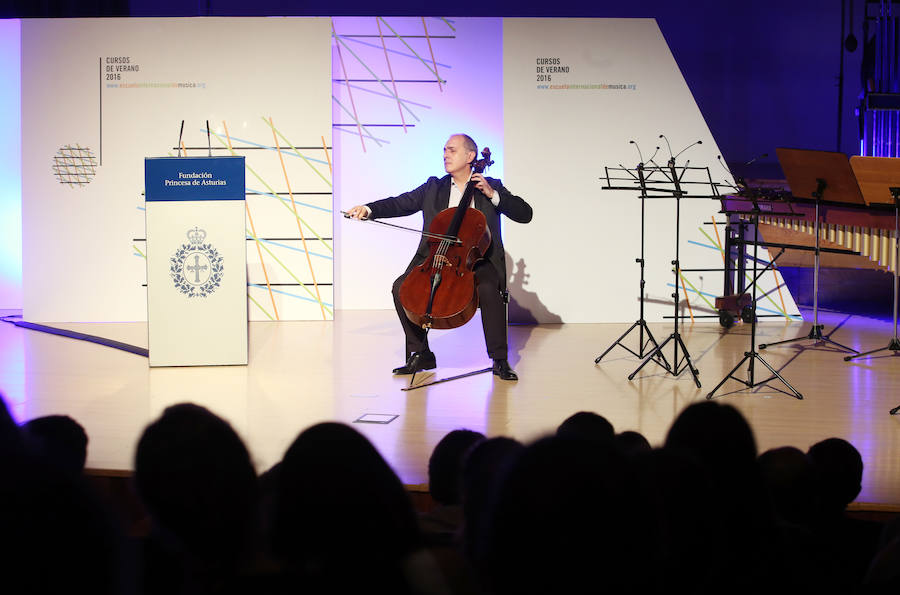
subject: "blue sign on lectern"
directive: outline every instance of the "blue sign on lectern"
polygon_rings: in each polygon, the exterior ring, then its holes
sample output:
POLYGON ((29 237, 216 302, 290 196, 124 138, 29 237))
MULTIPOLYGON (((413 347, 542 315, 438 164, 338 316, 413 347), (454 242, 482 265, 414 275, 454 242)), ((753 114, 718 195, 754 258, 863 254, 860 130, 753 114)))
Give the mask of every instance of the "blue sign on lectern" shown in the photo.
POLYGON ((245 196, 245 158, 241 156, 229 156, 225 157, 170 157, 145 159, 145 201, 214 200, 243 200, 245 196))

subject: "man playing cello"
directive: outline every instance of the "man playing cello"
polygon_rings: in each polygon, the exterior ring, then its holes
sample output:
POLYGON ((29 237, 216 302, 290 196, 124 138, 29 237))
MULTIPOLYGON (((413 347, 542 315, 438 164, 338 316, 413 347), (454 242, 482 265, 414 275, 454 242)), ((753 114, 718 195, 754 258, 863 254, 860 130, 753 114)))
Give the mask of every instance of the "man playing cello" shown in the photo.
MULTIPOLYGON (((483 259, 476 264, 474 270, 487 352, 493 361, 493 374, 504 380, 518 380, 517 376, 508 363, 507 324, 505 303, 506 281, 505 254, 500 231, 500 213, 519 223, 528 223, 532 217, 532 208, 525 200, 510 193, 499 180, 488 178, 472 171, 477 154, 477 145, 469 135, 455 134, 449 138, 444 147, 444 168, 448 175, 441 178, 431 177, 421 186, 407 193, 354 207, 347 212, 349 216, 358 219, 375 219, 406 216, 422 210, 424 221, 423 231, 427 231, 436 215, 445 209, 458 206, 469 181, 473 182, 477 190, 474 194, 472 206, 484 214, 492 239, 483 259)), ((392 290, 394 301, 406 338, 407 363, 393 370, 393 374, 408 374, 436 367, 436 357, 427 344, 427 331, 409 320, 399 299, 400 286, 411 270, 425 261, 429 254, 428 240, 424 235, 417 251, 403 275, 394 282, 392 290)))

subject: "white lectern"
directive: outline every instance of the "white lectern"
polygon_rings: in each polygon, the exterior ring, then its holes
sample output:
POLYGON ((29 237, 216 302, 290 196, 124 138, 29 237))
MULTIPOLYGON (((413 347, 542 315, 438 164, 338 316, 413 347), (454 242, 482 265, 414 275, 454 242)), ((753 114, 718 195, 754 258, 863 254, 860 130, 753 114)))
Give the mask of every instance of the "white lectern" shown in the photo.
POLYGON ((146 239, 149 366, 247 365, 248 360, 248 331, 245 208, 245 166, 243 157, 146 158, 145 163, 146 239))

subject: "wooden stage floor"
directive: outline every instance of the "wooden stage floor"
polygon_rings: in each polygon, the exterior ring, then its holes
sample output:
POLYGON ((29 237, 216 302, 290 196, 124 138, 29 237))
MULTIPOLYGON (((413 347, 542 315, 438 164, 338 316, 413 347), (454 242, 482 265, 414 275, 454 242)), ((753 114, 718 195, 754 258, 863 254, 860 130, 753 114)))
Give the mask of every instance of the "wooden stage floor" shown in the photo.
MULTIPOLYGON (((403 362, 402 336, 393 311, 341 311, 334 322, 251 322, 249 366, 149 369, 146 358, 107 347, 0 324, 0 388, 14 417, 20 422, 47 414, 69 414, 85 427, 90 439, 88 467, 95 470, 128 472, 132 467, 134 447, 144 427, 171 404, 190 400, 228 419, 245 441, 260 472, 274 464, 301 430, 319 421, 334 420, 351 423, 365 413, 398 415, 390 424, 354 423, 376 446, 408 486, 427 483, 427 460, 434 445, 446 432, 460 427, 529 441, 548 433, 573 412, 590 409, 607 417, 618 431, 637 430, 654 445, 661 444, 675 416, 688 404, 701 400, 743 356, 749 345, 749 324, 726 330, 712 321, 683 326, 683 337, 700 372, 702 389, 696 388, 687 371, 676 379, 651 363, 632 382, 626 379, 639 360, 618 346, 597 366, 594 361, 630 324, 571 324, 510 327, 511 362, 522 380, 512 384, 484 374, 404 393, 408 377, 392 377, 389 370, 403 362)), ((842 353, 806 340, 761 351, 761 355, 806 397, 801 401, 787 395, 777 380, 751 391, 730 380, 716 397, 739 408, 754 428, 759 451, 789 444, 805 450, 816 441, 835 436, 847 439, 861 451, 866 468, 859 502, 888 507, 900 507, 900 417, 888 414, 900 401, 900 359, 890 355, 847 363, 842 353)), ((457 330, 432 332, 432 347, 438 357, 438 378, 489 366, 478 319, 457 330)), ((891 323, 827 312, 819 317, 834 340, 864 350, 886 346, 893 332, 891 323)), ((140 323, 55 325, 146 347, 146 324, 140 323)), ((758 341, 771 342, 807 333, 810 322, 765 321, 758 326, 758 341)), ((661 342, 671 331, 671 323, 653 323, 650 328, 661 342)), ((765 369, 757 365, 757 380, 769 377, 765 369)), ((636 332, 628 344, 636 350, 636 332)))

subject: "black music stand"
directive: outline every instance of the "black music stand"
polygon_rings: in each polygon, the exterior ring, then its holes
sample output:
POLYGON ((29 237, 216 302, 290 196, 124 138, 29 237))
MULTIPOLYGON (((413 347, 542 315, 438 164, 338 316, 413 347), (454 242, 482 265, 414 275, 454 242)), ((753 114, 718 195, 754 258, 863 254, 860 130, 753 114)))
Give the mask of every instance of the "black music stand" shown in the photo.
POLYGON ((794 196, 803 198, 812 197, 815 201, 815 213, 814 230, 815 244, 814 255, 813 324, 807 335, 760 345, 761 350, 773 346, 807 339, 815 341, 814 345, 825 343, 833 345, 842 350, 857 353, 855 349, 836 342, 822 332, 824 325, 818 324, 818 294, 820 259, 820 203, 827 188, 830 201, 854 204, 864 204, 864 200, 845 153, 782 148, 778 147, 776 152, 783 171, 794 196))
MULTIPOLYGON (((634 260, 640 265, 639 298, 639 318, 615 341, 601 354, 593 361, 596 365, 617 345, 641 359, 645 357, 645 350, 652 344, 658 356, 655 362, 669 371, 670 366, 659 348, 659 344, 655 339, 644 317, 645 260, 644 256, 645 240, 645 202, 648 197, 647 179, 644 173, 644 163, 639 163, 633 171, 625 168, 614 168, 614 171, 620 171, 627 172, 632 178, 621 178, 637 180, 639 185, 641 206, 640 243, 640 257, 634 260), (636 352, 621 342, 635 329, 639 330, 638 352, 636 352), (647 336, 647 341, 644 340, 644 332, 647 336)), ((609 172, 609 168, 605 168, 606 172, 607 186, 603 189, 622 189, 622 187, 613 187, 609 172)), ((625 187, 624 189, 633 190, 636 188, 625 187)))
MULTIPOLYGON (((850 160, 851 167, 856 176, 864 199, 867 205, 880 204, 893 204, 895 212, 895 263, 893 275, 893 312, 894 334, 886 347, 848 356, 843 359, 847 361, 885 351, 892 351, 895 356, 900 350, 900 338, 898 338, 898 266, 900 262, 900 214, 900 160, 891 158, 854 156, 850 160)), ((895 408, 892 413, 896 413, 899 408, 895 408)))
MULTIPOLYGON (((777 378, 790 390, 792 396, 802 400, 803 396, 776 370, 757 352, 755 340, 757 320, 756 312, 757 302, 757 280, 768 270, 773 267, 778 256, 783 253, 784 249, 761 270, 757 273, 759 239, 758 230, 760 213, 772 213, 777 211, 777 203, 771 200, 767 201, 758 197, 747 198, 749 208, 739 212, 751 214, 754 228, 753 249, 752 305, 751 328, 751 337, 750 350, 744 353, 744 357, 740 361, 707 395, 706 399, 712 399, 717 390, 724 385, 729 378, 741 383, 751 389, 765 384, 777 378), (754 376, 755 370, 754 365, 757 360, 773 374, 768 378, 761 381, 756 381, 754 376), (746 380, 735 376, 735 373, 744 363, 748 361, 748 375, 746 380)), ((741 258, 746 258, 746 242, 741 242, 741 258)))
MULTIPOLYGON (((645 365, 662 353, 664 348, 670 341, 674 341, 673 363, 666 371, 677 378, 685 369, 689 369, 697 387, 701 388, 699 377, 699 370, 695 367, 679 330, 679 283, 681 274, 680 263, 680 203, 682 198, 688 194, 683 188, 682 178, 688 170, 699 170, 706 171, 708 183, 715 193, 715 186, 712 181, 708 168, 680 166, 676 168, 674 156, 667 163, 666 167, 656 167, 649 171, 660 172, 665 178, 665 183, 672 187, 661 191, 675 198, 676 204, 675 233, 675 259, 670 262, 674 266, 675 284, 675 292, 671 295, 674 300, 674 328, 672 333, 659 345, 647 354, 638 367, 628 376, 628 380, 632 380, 645 365), (678 352, 679 346, 682 350, 681 360, 678 352)), ((701 198, 714 198, 715 194, 701 198)), ((659 191, 659 189, 649 188, 659 191)))

